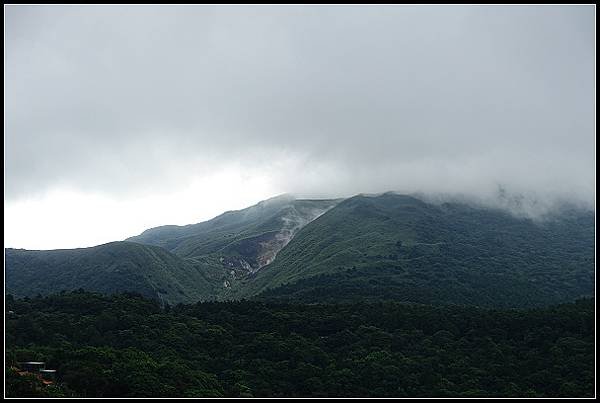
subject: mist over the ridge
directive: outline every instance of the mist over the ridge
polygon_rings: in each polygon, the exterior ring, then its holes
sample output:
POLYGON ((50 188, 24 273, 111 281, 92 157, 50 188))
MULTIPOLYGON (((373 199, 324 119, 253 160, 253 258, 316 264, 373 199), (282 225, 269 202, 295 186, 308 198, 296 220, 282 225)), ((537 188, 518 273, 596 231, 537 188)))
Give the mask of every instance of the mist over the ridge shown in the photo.
MULTIPOLYGON (((230 208, 252 203, 267 195, 291 193, 306 197, 347 197, 359 193, 397 191, 402 193, 459 194, 479 200, 494 200, 500 188, 546 207, 568 200, 592 208, 595 202, 595 8, 591 6, 6 6, 5 57, 5 189, 7 204, 14 205, 64 189, 79 195, 100 195, 121 204, 135 205, 152 197, 165 197, 147 206, 151 213, 173 200, 196 199, 185 206, 172 206, 172 210, 197 209, 196 218, 164 216, 162 224, 198 221, 218 211, 203 207, 203 202, 230 208), (244 193, 236 204, 223 205, 219 193, 235 199, 235 188, 244 193)), ((142 218, 125 233, 161 223, 142 218)))

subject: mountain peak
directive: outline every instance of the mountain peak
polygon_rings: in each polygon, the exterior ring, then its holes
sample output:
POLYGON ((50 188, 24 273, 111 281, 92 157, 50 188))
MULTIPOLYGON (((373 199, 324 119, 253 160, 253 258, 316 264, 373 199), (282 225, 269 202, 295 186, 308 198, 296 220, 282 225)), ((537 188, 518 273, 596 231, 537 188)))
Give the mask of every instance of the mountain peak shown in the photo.
POLYGON ((297 199, 296 198, 296 197, 291 194, 287 193, 283 193, 283 194, 278 195, 261 201, 256 204, 256 206, 268 206, 276 204, 282 204, 291 202, 297 199))

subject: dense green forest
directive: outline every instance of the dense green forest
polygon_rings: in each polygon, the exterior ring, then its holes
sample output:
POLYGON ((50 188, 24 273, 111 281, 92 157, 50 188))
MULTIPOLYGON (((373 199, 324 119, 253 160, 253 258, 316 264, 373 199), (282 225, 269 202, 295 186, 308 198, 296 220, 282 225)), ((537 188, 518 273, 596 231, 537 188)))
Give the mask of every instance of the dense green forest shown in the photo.
POLYGON ((157 301, 134 294, 104 295, 78 291, 42 297, 19 299, 8 297, 6 322, 7 396, 52 396, 123 397, 146 396, 430 396, 539 396, 594 396, 594 300, 588 299, 548 308, 525 310, 489 310, 475 307, 435 306, 389 302, 330 304, 296 304, 260 301, 212 302, 161 307, 157 301), (35 379, 18 375, 9 368, 25 360, 40 360, 58 371, 58 385, 43 388, 35 379))

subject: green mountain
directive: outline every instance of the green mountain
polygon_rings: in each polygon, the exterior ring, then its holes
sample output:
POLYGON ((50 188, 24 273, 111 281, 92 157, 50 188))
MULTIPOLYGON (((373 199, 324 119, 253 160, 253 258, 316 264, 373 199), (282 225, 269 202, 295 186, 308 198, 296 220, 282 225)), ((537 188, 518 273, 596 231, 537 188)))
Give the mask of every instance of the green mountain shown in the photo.
POLYGON ((18 296, 44 295, 63 290, 83 289, 107 294, 125 291, 135 292, 170 303, 189 302, 210 299, 228 299, 230 284, 270 263, 276 255, 303 226, 336 204, 336 200, 297 200, 291 196, 284 195, 263 201, 246 209, 227 212, 211 220, 198 224, 183 226, 167 226, 150 229, 124 242, 115 242, 90 248, 44 251, 5 249, 7 292, 18 296))
POLYGON ((143 245, 130 242, 113 242, 106 244, 88 248, 43 251, 14 249, 5 249, 5 267, 6 293, 18 296, 46 295, 66 290, 82 289, 108 294, 130 291, 171 304, 181 302, 202 300, 213 293, 214 281, 202 266, 174 255, 160 247, 143 245))
POLYGON ((201 223, 183 226, 163 226, 146 230, 142 234, 126 239, 130 241, 160 246, 181 257, 199 257, 214 254, 228 260, 227 265, 245 268, 250 271, 255 271, 270 263, 279 250, 285 246, 298 230, 336 204, 337 200, 298 200, 289 195, 282 195, 261 202, 246 209, 226 212, 215 218, 201 223))
POLYGON ((153 228, 125 242, 116 242, 91 248, 49 251, 6 250, 6 291, 20 297, 82 288, 107 294, 123 291, 133 291, 168 303, 255 298, 309 302, 333 302, 394 300, 433 304, 461 304, 491 307, 530 307, 566 302, 594 294, 595 213, 566 205, 552 215, 535 220, 515 216, 506 211, 456 202, 432 203, 410 196, 388 193, 378 196, 361 195, 342 200, 298 200, 288 196, 275 197, 243 210, 227 212, 211 220, 199 224, 153 228))
POLYGON ((128 238, 129 241, 159 246, 183 258, 189 259, 205 267, 209 267, 212 274, 218 278, 219 289, 215 292, 220 299, 228 298, 231 285, 271 263, 277 254, 295 235, 304 226, 337 204, 340 200, 300 200, 288 195, 282 195, 261 202, 243 210, 227 212, 206 222, 183 226, 164 226, 150 229, 137 236, 128 238))
POLYGON ((458 203, 431 204, 410 196, 387 193, 374 197, 360 195, 345 200, 303 228, 279 254, 274 262, 239 284, 234 290, 234 296, 245 297, 261 294, 265 298, 293 299, 308 302, 391 299, 416 302, 510 307, 542 305, 567 301, 594 294, 594 212, 565 207, 554 215, 537 221, 516 217, 504 211, 458 203))

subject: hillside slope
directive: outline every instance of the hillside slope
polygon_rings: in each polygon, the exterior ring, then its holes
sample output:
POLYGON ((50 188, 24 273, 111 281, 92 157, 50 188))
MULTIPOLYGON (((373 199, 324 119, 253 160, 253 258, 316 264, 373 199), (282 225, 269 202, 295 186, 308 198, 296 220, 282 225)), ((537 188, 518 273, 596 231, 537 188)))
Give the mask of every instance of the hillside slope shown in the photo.
POLYGON ((336 200, 297 200, 290 196, 285 195, 263 201, 254 206, 242 210, 227 212, 211 220, 198 224, 183 226, 168 226, 151 229, 124 242, 114 242, 90 248, 40 251, 5 249, 5 265, 7 292, 17 296, 44 295, 64 290, 83 289, 108 294, 126 291, 132 291, 170 303, 187 302, 228 298, 231 285, 273 261, 276 255, 303 226, 336 204, 336 200))
POLYGON ((413 197, 387 193, 377 197, 357 196, 347 199, 303 228, 279 254, 277 259, 235 289, 237 297, 247 297, 262 293, 262 297, 299 299, 307 302, 364 299, 390 299, 428 303, 454 303, 487 306, 513 307, 542 305, 567 301, 594 294, 594 212, 566 208, 541 222, 515 217, 504 211, 475 207, 460 203, 429 204, 413 197))
POLYGON ((595 213, 567 206, 541 221, 516 217, 504 211, 458 203, 431 204, 410 196, 387 193, 379 196, 357 196, 344 200, 298 200, 286 196, 267 200, 247 209, 227 213, 204 223, 180 227, 169 226, 152 229, 130 239, 137 242, 115 242, 90 248, 47 251, 5 250, 6 290, 16 296, 30 296, 80 288, 105 293, 132 291, 170 303, 249 298, 260 298, 309 302, 332 302, 393 300, 432 304, 463 304, 490 307, 526 307, 561 303, 594 294, 595 213))
POLYGON ((188 302, 201 300, 212 294, 215 280, 210 278, 210 272, 200 265, 180 258, 159 247, 142 245, 131 242, 113 242, 106 244, 88 248, 42 251, 13 249, 5 249, 5 257, 6 293, 18 296, 46 295, 62 291, 79 289, 110 294, 127 291, 140 293, 145 296, 169 303, 188 302))
POLYGON ((164 226, 150 229, 137 236, 128 238, 129 241, 162 247, 179 256, 195 259, 224 273, 223 281, 225 285, 256 271, 272 262, 277 254, 294 236, 301 228, 337 204, 338 200, 300 200, 288 195, 281 195, 261 202, 243 210, 227 212, 206 222, 183 226, 164 226))

